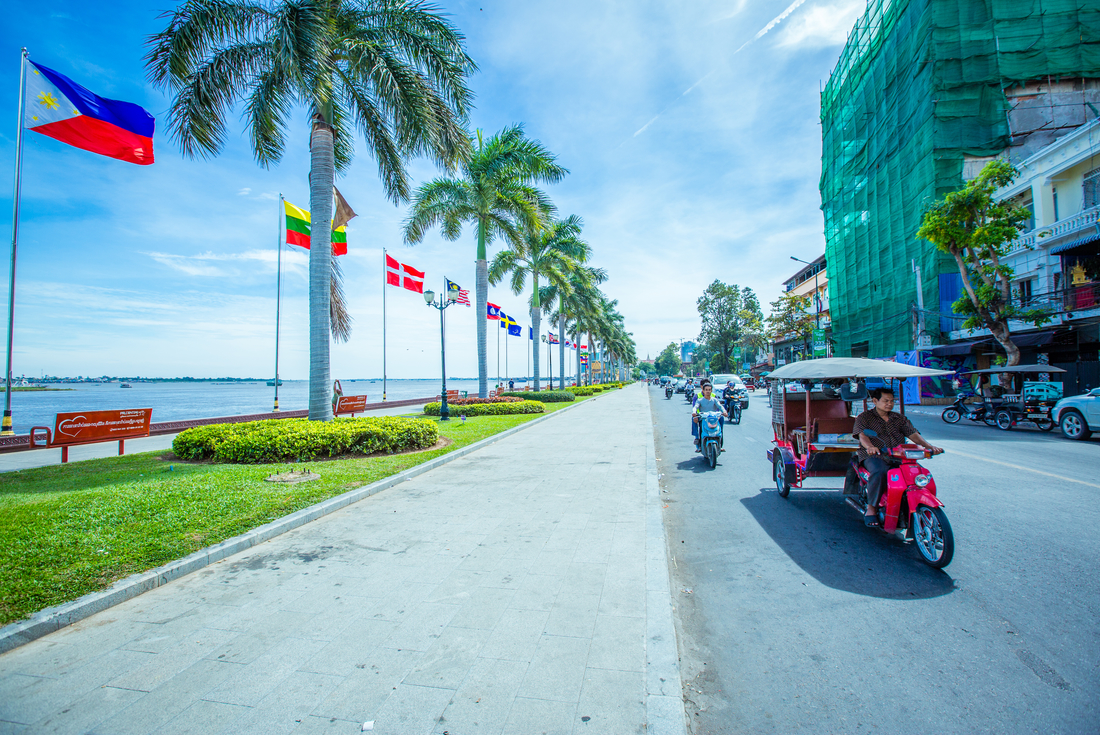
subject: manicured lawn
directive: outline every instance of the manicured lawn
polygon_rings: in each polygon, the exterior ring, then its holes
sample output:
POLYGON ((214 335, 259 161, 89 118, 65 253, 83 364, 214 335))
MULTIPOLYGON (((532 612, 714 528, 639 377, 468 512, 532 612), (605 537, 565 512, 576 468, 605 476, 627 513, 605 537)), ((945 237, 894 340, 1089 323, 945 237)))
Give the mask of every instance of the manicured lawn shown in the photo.
MULTIPOLYGON (((470 417, 465 423, 455 420, 440 425, 440 433, 455 442, 447 448, 411 454, 288 464, 242 465, 181 463, 169 451, 143 453, 0 474, 0 625, 16 621, 44 608, 66 602, 105 587, 126 576, 148 570, 354 488, 368 484, 536 418, 540 415, 470 417), (290 468, 316 471, 322 479, 293 485, 264 482, 265 477, 290 468)), ((547 404, 547 414, 573 404, 547 404)))

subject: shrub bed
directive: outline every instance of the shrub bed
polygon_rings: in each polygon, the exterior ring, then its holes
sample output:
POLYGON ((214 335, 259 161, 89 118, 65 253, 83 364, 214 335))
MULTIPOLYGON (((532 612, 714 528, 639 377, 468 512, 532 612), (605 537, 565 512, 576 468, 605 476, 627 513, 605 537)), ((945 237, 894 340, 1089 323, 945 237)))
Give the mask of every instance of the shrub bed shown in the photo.
POLYGON ((592 396, 599 390, 586 386, 573 386, 571 387, 567 387, 566 390, 576 396, 592 396))
POLYGON ((331 422, 310 421, 306 419, 276 419, 230 424, 217 424, 192 428, 181 432, 173 442, 173 452, 183 460, 213 459, 220 462, 259 463, 312 459, 347 454, 389 453, 430 447, 438 441, 438 428, 434 422, 400 417, 365 417, 361 418, 339 418, 331 422))
MULTIPOLYGON (((532 414, 545 412, 545 406, 542 402, 529 400, 518 400, 513 402, 490 402, 457 406, 450 412, 452 416, 462 414, 468 417, 493 415, 532 414)), ((438 416, 442 407, 439 401, 424 405, 424 414, 438 416)), ((448 401, 449 409, 453 405, 448 401)))
POLYGON ((499 396, 494 398, 480 398, 476 397, 453 399, 448 399, 448 406, 461 406, 482 404, 510 402, 517 402, 523 400, 522 398, 510 396, 499 396))
POLYGON ((576 396, 567 390, 546 390, 542 391, 517 391, 504 393, 502 395, 536 401, 544 403, 571 402, 575 400, 576 396))

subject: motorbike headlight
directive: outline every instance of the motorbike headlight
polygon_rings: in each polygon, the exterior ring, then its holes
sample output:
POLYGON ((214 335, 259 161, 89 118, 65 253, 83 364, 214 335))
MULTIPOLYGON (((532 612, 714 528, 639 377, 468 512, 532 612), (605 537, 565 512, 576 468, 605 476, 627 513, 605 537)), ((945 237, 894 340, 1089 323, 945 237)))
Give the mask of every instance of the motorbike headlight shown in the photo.
POLYGON ((914 479, 914 484, 918 487, 922 488, 928 486, 931 480, 931 476, 927 474, 917 475, 914 479))

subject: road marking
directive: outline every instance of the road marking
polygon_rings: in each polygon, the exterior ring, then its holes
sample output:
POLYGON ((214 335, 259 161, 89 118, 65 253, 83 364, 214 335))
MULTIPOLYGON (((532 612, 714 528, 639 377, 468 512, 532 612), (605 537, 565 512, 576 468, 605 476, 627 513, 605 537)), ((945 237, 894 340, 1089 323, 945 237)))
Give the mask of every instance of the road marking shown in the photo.
POLYGON ((1045 476, 1065 481, 1077 483, 1100 489, 1100 484, 1097 484, 1074 478, 1063 476, 1018 465, 991 459, 984 457, 970 454, 953 449, 949 453, 973 459, 996 464, 1015 469, 1026 471, 1045 476))

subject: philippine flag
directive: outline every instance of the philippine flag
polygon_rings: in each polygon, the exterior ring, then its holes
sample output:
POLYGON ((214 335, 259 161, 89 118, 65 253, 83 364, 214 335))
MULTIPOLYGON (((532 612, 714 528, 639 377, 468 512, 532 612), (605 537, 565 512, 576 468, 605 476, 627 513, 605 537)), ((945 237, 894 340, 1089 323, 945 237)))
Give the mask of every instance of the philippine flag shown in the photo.
POLYGON ((57 72, 32 62, 28 66, 24 122, 25 127, 68 144, 91 152, 141 165, 154 163, 153 149, 154 118, 140 106, 132 103, 102 98, 57 72))

